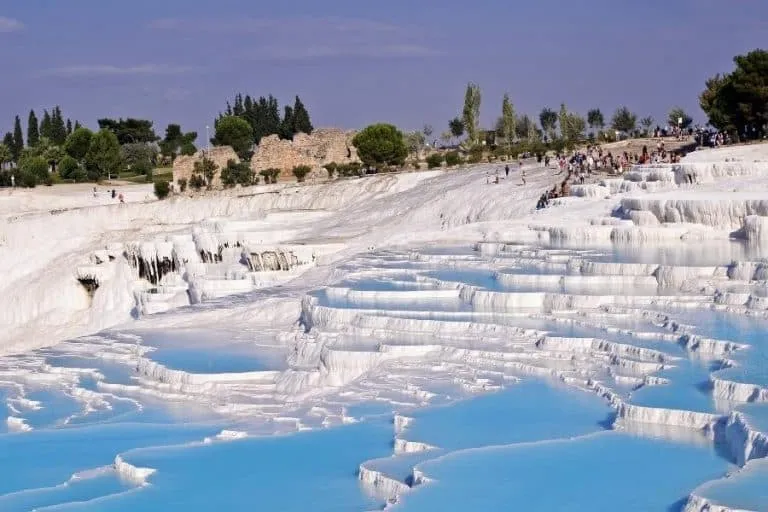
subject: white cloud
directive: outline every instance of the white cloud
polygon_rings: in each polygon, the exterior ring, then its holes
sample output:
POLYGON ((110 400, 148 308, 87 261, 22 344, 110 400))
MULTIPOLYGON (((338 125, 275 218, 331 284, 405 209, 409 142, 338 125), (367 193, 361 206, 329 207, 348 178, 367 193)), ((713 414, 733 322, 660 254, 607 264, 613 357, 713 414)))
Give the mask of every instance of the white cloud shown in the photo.
POLYGON ((24 25, 18 20, 11 18, 0 16, 0 33, 4 33, 15 32, 20 31, 24 29, 24 25))
POLYGON ((43 73, 46 75, 69 77, 120 76, 161 75, 176 75, 190 72, 196 69, 192 67, 175 66, 152 64, 142 64, 144 65, 128 66, 123 67, 111 65, 77 65, 54 68, 43 73))

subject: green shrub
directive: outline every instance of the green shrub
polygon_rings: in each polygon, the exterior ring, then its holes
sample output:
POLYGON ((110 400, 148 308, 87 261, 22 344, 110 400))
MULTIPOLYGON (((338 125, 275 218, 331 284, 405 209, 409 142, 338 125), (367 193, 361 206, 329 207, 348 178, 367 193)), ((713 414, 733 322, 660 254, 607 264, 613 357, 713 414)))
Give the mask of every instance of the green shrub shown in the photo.
POLYGON ((462 162, 459 153, 456 151, 451 151, 445 154, 445 162, 448 167, 453 167, 458 165, 462 162))
POLYGON ((187 185, 187 179, 183 178, 180 178, 177 183, 178 183, 180 191, 181 193, 185 192, 187 185))
POLYGON ((80 165, 78 163, 75 159, 68 155, 59 162, 58 169, 59 174, 62 179, 69 180, 74 180, 78 170, 80 169, 80 165))
POLYGON ((154 168, 153 164, 148 160, 140 160, 131 165, 130 171, 138 175, 151 175, 154 168))
POLYGON ((412 162, 412 164, 415 170, 420 170, 421 168, 420 162, 416 161, 412 162))
POLYGON ((281 169, 271 168, 270 169, 266 169, 259 172, 259 173, 264 179, 265 184, 273 183, 277 183, 277 179, 281 172, 281 169))
POLYGON ((429 155, 426 160, 428 168, 432 169, 440 167, 443 165, 444 158, 441 153, 434 153, 429 155))
POLYGON ((16 185, 20 187, 33 188, 38 184, 38 180, 36 175, 27 171, 21 170, 16 174, 16 185))
POLYGON ((170 192, 170 182, 163 180, 159 181, 154 181, 154 192, 157 198, 161 200, 166 198, 170 192))
POLYGON ((195 190, 199 190, 206 185, 205 180, 201 175, 197 174, 193 174, 189 180, 189 186, 195 190))
POLYGON ((484 148, 480 144, 472 147, 469 151, 468 163, 472 164, 476 164, 481 162, 482 160, 484 148))
POLYGON ((245 162, 238 163, 234 160, 229 160, 226 167, 221 172, 221 178, 222 184, 226 187, 232 187, 238 184, 245 186, 253 185, 254 175, 249 163, 245 162))
POLYGON ((356 134, 353 140, 353 144, 357 149, 360 158, 367 167, 383 168, 404 165, 408 152, 402 132, 391 124, 379 123, 367 127, 356 134))
POLYGON ((300 165, 302 166, 297 166, 293 168, 292 172, 297 179, 298 182, 303 182, 305 178, 311 171, 311 167, 304 165, 300 165))

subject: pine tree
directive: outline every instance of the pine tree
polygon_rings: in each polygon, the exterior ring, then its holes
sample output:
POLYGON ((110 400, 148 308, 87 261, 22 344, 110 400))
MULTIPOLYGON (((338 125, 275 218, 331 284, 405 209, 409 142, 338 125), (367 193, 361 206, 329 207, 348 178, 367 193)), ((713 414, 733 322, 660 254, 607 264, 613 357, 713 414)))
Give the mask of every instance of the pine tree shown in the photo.
POLYGON ((52 124, 51 117, 48 111, 44 109, 44 114, 42 119, 40 123, 39 130, 40 137, 46 138, 52 141, 52 124))
POLYGON ((56 106, 53 111, 51 119, 52 127, 51 140, 54 145, 61 145, 65 142, 67 134, 65 124, 60 107, 56 106))
POLYGON ((18 162, 20 156, 24 148, 24 138, 22 130, 21 123, 19 116, 17 115, 14 122, 13 143, 11 147, 11 151, 15 162, 18 162))
POLYGON ((70 119, 67 119, 66 126, 67 137, 68 136, 72 134, 73 128, 72 123, 70 119))
POLYGON ((76 120, 73 129, 73 131, 78 129, 79 128, 83 127, 82 126, 79 121, 76 120))
POLYGON ((8 150, 10 154, 9 156, 11 161, 12 159, 13 161, 13 144, 14 146, 13 136, 11 132, 7 132, 4 137, 3 139, 2 146, 6 147, 8 150))
POLYGON ((282 139, 291 140, 296 132, 295 125, 295 118, 293 109, 289 106, 286 105, 284 108, 284 116, 281 125, 279 135, 282 139))
POLYGON ((27 146, 32 147, 37 146, 40 138, 38 121, 34 110, 31 110, 29 114, 28 120, 27 139, 27 146))
POLYGON ((298 96, 296 96, 293 111, 293 117, 294 133, 302 133, 311 134, 314 129, 308 112, 298 96))

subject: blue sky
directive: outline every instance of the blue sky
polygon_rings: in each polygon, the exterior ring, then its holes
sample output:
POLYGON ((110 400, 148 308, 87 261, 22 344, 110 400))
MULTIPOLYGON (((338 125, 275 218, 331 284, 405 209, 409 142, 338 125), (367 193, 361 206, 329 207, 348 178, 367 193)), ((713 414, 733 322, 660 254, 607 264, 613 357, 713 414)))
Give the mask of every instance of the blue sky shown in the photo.
POLYGON ((387 121, 409 130, 431 122, 437 133, 446 130, 447 120, 459 112, 467 81, 479 82, 483 95, 482 122, 490 126, 499 114, 503 92, 509 92, 518 111, 536 115, 544 105, 557 109, 562 101, 579 113, 599 106, 608 118, 617 105, 626 104, 641 117, 651 115, 660 122, 671 106, 682 105, 698 120, 704 119, 696 100, 707 76, 732 69, 732 57, 768 42, 768 0, 585 0, 477 1, 455 0, 324 1, 200 0, 0 0, 0 132, 12 128, 12 116, 60 104, 65 114, 93 126, 98 117, 134 116, 154 119, 159 132, 172 120, 201 133, 237 90, 257 96, 270 93, 287 102, 299 93, 317 125, 354 128, 376 121, 387 121))

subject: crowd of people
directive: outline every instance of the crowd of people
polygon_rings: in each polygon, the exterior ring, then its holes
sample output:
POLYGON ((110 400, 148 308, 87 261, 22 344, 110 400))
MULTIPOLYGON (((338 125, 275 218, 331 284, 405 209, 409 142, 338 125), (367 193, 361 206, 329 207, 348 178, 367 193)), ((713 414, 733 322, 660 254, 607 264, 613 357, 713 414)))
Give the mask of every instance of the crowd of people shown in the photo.
MULTIPOLYGON (((583 185, 590 175, 600 173, 622 174, 630 169, 634 165, 652 165, 670 163, 679 163, 684 155, 682 151, 667 150, 663 140, 659 140, 654 148, 649 149, 647 145, 642 146, 641 153, 625 151, 616 154, 597 145, 589 146, 585 149, 575 151, 569 155, 559 154, 554 157, 554 167, 560 171, 555 175, 566 175, 561 183, 543 193, 537 202, 536 209, 546 208, 551 200, 569 195, 569 185, 572 181, 583 185)), ((543 156, 544 166, 549 169, 553 160, 548 156, 543 156)))

